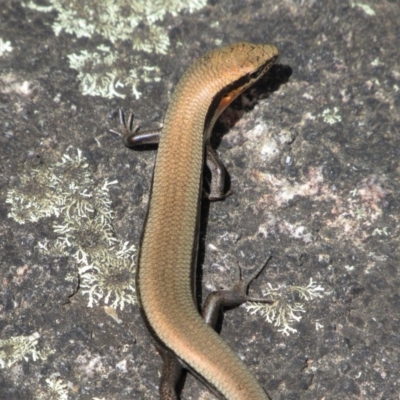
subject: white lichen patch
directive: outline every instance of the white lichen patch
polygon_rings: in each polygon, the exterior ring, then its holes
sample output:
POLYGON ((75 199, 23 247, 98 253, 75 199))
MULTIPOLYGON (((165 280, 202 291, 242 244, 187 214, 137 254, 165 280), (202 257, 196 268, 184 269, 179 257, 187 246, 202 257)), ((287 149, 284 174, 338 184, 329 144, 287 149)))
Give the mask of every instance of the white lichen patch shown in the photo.
POLYGON ((6 202, 12 206, 8 216, 14 219, 18 222, 22 224, 26 222, 36 222, 42 218, 49 217, 53 215, 58 216, 60 212, 60 203, 62 203, 62 194, 58 183, 58 179, 52 170, 41 166, 36 168, 30 169, 28 173, 19 176, 20 180, 20 186, 24 189, 12 189, 7 192, 6 202))
POLYGON ((153 25, 138 28, 133 32, 132 39, 132 45, 133 49, 139 51, 143 51, 149 53, 155 52, 161 54, 166 54, 169 47, 170 43, 169 37, 165 34, 165 30, 159 26, 153 25))
MULTIPOLYGON (((118 91, 128 85, 131 89, 131 93, 138 99, 142 93, 138 89, 139 82, 156 82, 160 81, 160 70, 157 66, 152 66, 142 57, 136 56, 126 60, 122 64, 119 60, 120 56, 118 52, 111 50, 108 46, 97 46, 97 51, 91 51, 83 50, 79 53, 74 53, 68 56, 70 67, 77 70, 83 95, 100 96, 110 99, 116 97, 125 98, 125 94, 118 91), (103 72, 106 66, 107 73, 103 72)), ((138 50, 145 50, 145 47, 137 46, 138 50)))
POLYGON ((82 158, 81 152, 78 150, 77 156, 72 158, 68 156, 64 156, 61 162, 49 166, 41 165, 35 168, 29 168, 27 173, 19 175, 20 183, 17 189, 10 189, 7 194, 6 202, 12 206, 8 216, 20 223, 35 222, 43 218, 53 216, 59 217, 67 205, 71 203, 71 195, 73 199, 73 204, 78 204, 82 193, 87 190, 85 186, 90 180, 90 174, 87 170, 88 165, 84 163, 81 164, 82 158), (75 187, 79 184, 80 191, 75 190, 73 194, 70 186, 75 187))
POLYGON ((78 263, 84 262, 85 264, 90 255, 94 256, 103 249, 111 247, 117 242, 112 226, 108 223, 98 218, 91 219, 91 218, 70 218, 62 224, 54 224, 53 229, 59 236, 56 244, 61 244, 64 250, 73 250, 73 256, 78 263))
POLYGON ((308 302, 316 298, 321 298, 324 288, 314 282, 311 277, 308 286, 280 286, 274 287, 268 283, 268 287, 263 291, 263 295, 273 303, 251 302, 246 303, 246 309, 252 314, 260 313, 269 323, 275 324, 273 325, 282 328, 277 330, 284 335, 289 335, 298 331, 291 326, 302 319, 302 314, 306 312, 304 304, 292 299, 297 295, 298 299, 308 302))
POLYGON ((63 33, 69 34, 79 38, 94 38, 101 43, 94 52, 88 48, 82 48, 80 52, 68 55, 70 66, 78 71, 83 95, 100 96, 108 98, 117 97, 125 97, 126 93, 121 93, 122 88, 129 86, 135 97, 139 98, 141 94, 137 87, 138 81, 160 81, 159 69, 146 61, 142 53, 139 58, 128 57, 121 44, 130 43, 133 50, 148 53, 166 54, 170 44, 167 28, 157 25, 168 13, 175 17, 182 11, 193 12, 207 5, 207 0, 116 0, 109 2, 100 2, 93 0, 82 2, 78 0, 48 0, 49 6, 44 6, 34 1, 28 2, 25 6, 40 12, 49 12, 56 11, 57 15, 52 25, 52 29, 57 36, 63 33), (105 44, 112 42, 116 51, 111 51, 105 44))
POLYGON ((44 255, 50 256, 53 257, 68 257, 70 254, 70 252, 66 246, 65 247, 64 241, 60 240, 61 239, 51 240, 50 240, 46 238, 41 241, 38 242, 36 247, 37 251, 44 255))
POLYGON ((40 393, 37 394, 36 399, 39 400, 68 400, 69 396, 68 395, 68 386, 62 378, 58 376, 53 376, 45 380, 46 384, 46 389, 41 389, 40 393))
POLYGON ((388 236, 389 234, 387 230, 387 227, 384 227, 380 228, 375 228, 372 233, 372 236, 388 236))
POLYGON ((325 109, 322 113, 321 116, 323 118, 324 122, 330 125, 337 124, 335 123, 341 122, 342 118, 340 114, 339 113, 339 109, 338 107, 334 107, 332 110, 328 108, 329 109, 325 109))
POLYGON ((4 55, 5 53, 9 53, 12 52, 13 49, 10 41, 4 41, 1 37, 0 39, 0 57, 4 55))
POLYGON ((109 250, 103 251, 91 256, 91 260, 86 260, 79 269, 82 293, 88 296, 89 300, 88 304, 89 308, 98 303, 100 299, 104 299, 104 303, 114 308, 124 309, 125 304, 136 304, 135 283, 135 273, 136 269, 134 260, 136 255, 136 251, 135 247, 126 242, 109 250))
POLYGON ((64 155, 61 161, 47 166, 43 165, 37 168, 28 168, 28 173, 19 175, 20 183, 17 189, 8 190, 6 202, 12 206, 8 216, 20 223, 35 222, 44 217, 65 215, 67 220, 75 218, 92 218, 96 212, 97 218, 108 221, 112 218, 111 207, 111 201, 109 197, 109 186, 115 184, 116 180, 112 182, 105 181, 100 186, 94 184, 94 180, 81 151, 78 148, 76 156, 64 155))
MULTIPOLYGON (((66 153, 60 161, 46 166, 42 165, 40 169, 29 169, 28 174, 21 174, 19 187, 8 192, 7 201, 11 206, 10 217, 21 223, 34 222, 44 217, 56 216, 57 220, 52 225, 55 238, 45 238, 37 243, 36 249, 44 255, 55 257, 71 256, 76 261, 80 282, 81 294, 88 297, 88 305, 91 307, 102 299, 112 307, 123 309, 126 304, 134 304, 136 300, 134 282, 136 248, 127 242, 122 243, 117 239, 113 225, 113 217, 109 192, 109 187, 118 182, 105 180, 96 183, 86 159, 78 148, 75 155, 66 153)), ((74 281, 74 277, 68 274, 67 281, 74 281)))
POLYGON ((8 339, 0 340, 0 368, 8 368, 17 362, 22 360, 29 361, 29 358, 32 358, 33 362, 39 359, 45 359, 46 357, 40 353, 37 348, 38 343, 40 336, 38 332, 36 332, 31 335, 27 336, 15 336, 8 339))
POLYGON ((34 1, 30 1, 26 6, 41 12, 50 12, 54 10, 58 12, 57 18, 53 24, 53 29, 56 35, 59 35, 62 31, 79 37, 85 37, 90 38, 95 33, 114 43, 131 39, 133 30, 141 24, 150 25, 163 19, 167 13, 177 16, 179 12, 187 10, 191 13, 207 5, 207 0, 134 0, 130 1, 126 0, 117 0, 110 2, 97 2, 94 0, 88 0, 84 2, 77 0, 48 0, 49 6, 43 6, 38 4, 34 1))
POLYGON ((359 2, 355 2, 351 1, 350 4, 352 8, 357 7, 361 9, 363 11, 369 16, 375 16, 376 14, 376 13, 372 7, 368 4, 361 3, 359 2))

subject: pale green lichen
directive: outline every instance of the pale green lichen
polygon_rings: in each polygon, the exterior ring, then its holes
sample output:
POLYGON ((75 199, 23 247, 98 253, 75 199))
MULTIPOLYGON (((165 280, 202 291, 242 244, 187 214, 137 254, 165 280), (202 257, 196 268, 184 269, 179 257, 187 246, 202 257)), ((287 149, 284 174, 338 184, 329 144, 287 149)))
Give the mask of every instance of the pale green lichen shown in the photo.
POLYGON ((40 167, 30 169, 28 174, 19 175, 20 181, 20 187, 23 187, 23 190, 17 189, 12 189, 7 192, 6 202, 12 206, 8 216, 15 219, 18 223, 32 222, 36 222, 42 218, 49 217, 53 215, 58 216, 60 213, 60 203, 62 203, 62 194, 60 188, 57 183, 58 179, 52 170, 39 166, 40 167))
POLYGON ((78 70, 78 77, 80 80, 82 91, 84 95, 100 96, 108 98, 112 98, 116 97, 125 98, 125 95, 117 90, 128 85, 131 87, 131 93, 138 99, 142 93, 138 89, 139 82, 161 81, 159 76, 160 70, 158 67, 148 65, 145 59, 139 57, 131 58, 128 63, 119 64, 118 59, 119 55, 106 46, 98 46, 97 51, 91 52, 84 50, 77 54, 75 53, 68 56, 71 68, 78 70), (108 66, 108 72, 104 74, 104 66, 108 66), (120 69, 116 65, 121 65, 120 69), (129 69, 125 68, 129 65, 129 69))
POLYGON ((102 46, 101 51, 95 52, 90 52, 86 50, 82 50, 79 54, 74 53, 68 56, 70 67, 77 70, 83 95, 100 96, 108 98, 118 97, 125 98, 124 94, 119 93, 116 89, 125 86, 119 79, 113 68, 108 73, 104 73, 104 66, 112 66, 116 61, 116 55, 108 47, 106 52, 104 46, 102 46))
MULTIPOLYGON (((376 67, 382 66, 385 65, 384 63, 380 61, 379 57, 375 58, 371 63, 371 66, 376 67)), ((378 85, 380 86, 379 82, 378 85)))
POLYGON ((134 278, 136 269, 134 260, 136 255, 136 248, 127 242, 108 250, 103 251, 91 256, 90 261, 86 260, 82 262, 83 266, 79 270, 81 281, 80 285, 83 294, 87 295, 89 299, 88 306, 91 307, 99 302, 100 299, 104 298, 104 303, 108 305, 111 300, 110 306, 116 308, 124 309, 125 304, 132 304, 136 303, 135 284, 134 278))
MULTIPOLYGON (((126 304, 134 304, 136 300, 134 284, 135 265, 134 258, 136 251, 134 246, 127 243, 120 243, 116 236, 112 222, 113 218, 109 188, 118 182, 105 180, 97 184, 82 153, 78 148, 76 155, 64 154, 60 161, 34 169, 30 168, 28 173, 20 175, 20 184, 17 189, 11 189, 7 195, 7 201, 12 207, 8 215, 20 223, 34 222, 44 217, 55 216, 57 220, 53 225, 53 232, 56 238, 46 238, 37 243, 36 250, 48 256, 59 257, 72 256, 77 264, 81 282, 81 293, 89 298, 88 305, 91 307, 103 298, 106 304, 123 309, 126 304)), ((69 275, 67 281, 75 280, 69 275)))
POLYGON ((12 52, 13 48, 10 41, 4 41, 4 40, 0 38, 0 57, 4 55, 5 53, 9 53, 12 52))
POLYGON ((58 239, 54 240, 50 240, 46 238, 37 243, 36 249, 42 254, 53 257, 68 257, 70 254, 70 252, 62 240, 58 239))
POLYGON ((365 207, 356 207, 355 209, 354 207, 353 213, 352 213, 355 218, 359 220, 365 219, 365 218, 367 214, 365 207))
POLYGON ((63 212, 69 217, 73 213, 79 218, 92 216, 95 207, 104 218, 111 218, 109 206, 110 202, 108 195, 108 186, 116 182, 107 182, 100 188, 94 185, 86 163, 82 158, 82 153, 79 149, 76 157, 64 155, 61 162, 54 164, 49 167, 42 164, 38 167, 29 169, 28 173, 19 175, 20 183, 17 189, 12 189, 7 192, 6 202, 12 206, 8 216, 20 223, 35 222, 43 218, 52 216, 59 217, 63 212))
POLYGON ((333 110, 329 109, 329 108, 324 110, 321 115, 325 123, 327 123, 330 125, 332 125, 336 123, 341 122, 342 118, 340 114, 339 113, 339 109, 338 107, 334 107, 333 110))
POLYGON ((370 5, 362 3, 354 2, 353 1, 350 3, 352 8, 357 7, 363 10, 367 15, 371 16, 375 16, 376 14, 374 10, 370 5))
POLYGON ((22 360, 29 361, 29 356, 34 361, 47 358, 37 350, 37 347, 40 336, 38 332, 36 332, 31 335, 27 336, 16 336, 8 338, 9 339, 0 340, 0 368, 8 368, 17 362, 22 360))
POLYGON ((79 218, 92 218, 96 212, 96 219, 100 220, 100 223, 111 221, 112 217, 111 202, 109 195, 109 186, 117 183, 117 181, 110 181, 105 180, 101 186, 90 186, 84 189, 82 183, 74 182, 70 182, 68 186, 68 190, 63 192, 63 201, 61 207, 61 212, 65 212, 68 218, 73 214, 79 218))
POLYGON ((260 313, 270 323, 274 323, 274 326, 281 327, 278 331, 285 335, 297 332, 292 326, 293 323, 301 320, 302 316, 301 314, 306 312, 303 304, 293 300, 293 293, 297 294, 299 298, 305 301, 310 301, 316 298, 322 297, 323 288, 311 280, 307 286, 278 286, 275 288, 269 283, 267 289, 263 291, 263 295, 272 301, 272 304, 252 301, 247 303, 246 308, 251 314, 260 313))
POLYGON ((61 224, 54 224, 54 230, 58 235, 58 242, 66 249, 73 250, 73 256, 78 263, 87 262, 87 258, 91 255, 94 255, 105 247, 111 247, 115 244, 117 240, 114 233, 112 225, 98 218, 91 219, 91 218, 69 218, 61 224))
POLYGON ((351 197, 355 197, 358 193, 358 189, 356 188, 354 188, 354 189, 350 191, 350 193, 351 197))
POLYGON ((53 376, 45 380, 46 384, 46 388, 39 393, 36 397, 37 400, 68 400, 69 396, 68 395, 68 386, 60 376, 53 376))
POLYGON ((149 53, 154 52, 162 54, 166 54, 170 44, 169 37, 165 33, 164 29, 156 25, 146 26, 147 27, 138 28, 133 32, 132 39, 132 46, 134 50, 147 52, 149 53))
POLYGON ((49 6, 38 5, 35 1, 30 1, 25 4, 28 8, 41 12, 57 11, 57 15, 52 25, 55 34, 59 35, 63 32, 73 35, 79 38, 92 38, 96 35, 96 40, 104 42, 98 46, 96 52, 83 47, 80 52, 68 55, 70 67, 78 71, 78 76, 81 82, 81 90, 84 95, 99 96, 108 98, 117 97, 125 97, 126 93, 121 93, 121 89, 129 85, 134 96, 138 99, 141 94, 137 87, 140 81, 160 81, 160 72, 158 68, 150 63, 143 54, 130 56, 123 50, 122 42, 131 43, 132 49, 143 52, 152 53, 166 54, 170 44, 167 28, 157 25, 168 13, 175 17, 182 11, 193 12, 207 5, 207 0, 117 0, 110 2, 100 2, 93 0, 82 2, 78 0, 49 0, 49 6), (105 44, 112 42, 115 50, 111 51, 105 44))
POLYGON ((113 43, 126 40, 130 40, 133 31, 138 25, 142 23, 150 25, 163 19, 167 13, 177 16, 179 12, 187 10, 191 13, 201 8, 206 6, 208 0, 117 0, 110 2, 97 2, 94 0, 88 0, 84 2, 77 0, 49 0, 50 6, 37 5, 34 1, 27 2, 26 6, 32 9, 42 12, 49 12, 55 10, 59 13, 53 25, 53 30, 58 35, 62 31, 81 37, 90 37, 95 33, 109 40, 113 43))
POLYGON ((387 230, 389 228, 385 227, 381 227, 383 228, 375 228, 373 232, 372 231, 372 236, 388 236, 389 234, 387 230))

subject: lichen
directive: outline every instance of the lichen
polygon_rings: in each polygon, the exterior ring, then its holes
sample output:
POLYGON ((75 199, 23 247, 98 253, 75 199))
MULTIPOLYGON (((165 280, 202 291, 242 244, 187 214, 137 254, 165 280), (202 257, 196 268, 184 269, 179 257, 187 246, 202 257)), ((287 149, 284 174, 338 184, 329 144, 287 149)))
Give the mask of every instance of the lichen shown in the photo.
POLYGON ((99 96, 108 98, 117 97, 125 97, 126 93, 121 93, 122 88, 129 86, 134 96, 138 99, 141 94, 137 87, 139 81, 160 81, 160 69, 154 65, 142 54, 127 55, 122 43, 130 43, 134 51, 138 52, 166 54, 170 44, 167 28, 159 24, 168 13, 174 17, 183 11, 193 12, 207 5, 207 0, 115 0, 111 2, 97 2, 93 0, 82 2, 78 0, 49 0, 49 6, 40 5, 33 1, 26 2, 25 6, 39 12, 46 12, 57 11, 57 15, 51 26, 56 36, 65 33, 80 38, 94 38, 99 44, 96 51, 88 48, 81 48, 81 51, 68 55, 70 67, 78 71, 78 76, 81 82, 81 90, 84 95, 99 96), (112 50, 107 46, 110 42, 114 45, 112 50))
POLYGON ((34 362, 38 359, 44 359, 45 357, 41 352, 37 350, 37 347, 40 336, 38 332, 36 332, 31 335, 27 336, 16 336, 8 338, 9 339, 0 340, 0 368, 8 368, 17 362, 23 360, 28 361, 30 356, 34 362))
POLYGON ((104 298, 104 303, 108 305, 111 300, 110 306, 116 308, 124 309, 125 304, 136 304, 135 284, 134 278, 136 269, 134 260, 136 253, 135 247, 126 242, 115 247, 109 250, 104 250, 93 255, 81 263, 83 265, 79 270, 82 293, 88 296, 89 300, 88 304, 89 308, 98 303, 100 299, 104 298))
POLYGON ((46 388, 41 390, 41 391, 36 397, 37 400, 68 400, 69 396, 68 395, 68 387, 64 380, 59 376, 53 376, 45 380, 46 384, 46 388))
POLYGON ((59 235, 56 244, 60 243, 63 248, 73 250, 73 256, 78 263, 87 262, 88 257, 93 256, 102 251, 103 248, 111 248, 117 241, 112 225, 98 217, 94 218, 69 218, 62 224, 54 224, 53 227, 54 231, 59 235))
POLYGON ((298 331, 292 327, 292 324, 301 320, 302 314, 306 312, 303 304, 298 301, 293 300, 293 294, 297 294, 299 298, 305 301, 310 301, 316 298, 321 298, 324 288, 316 284, 311 278, 308 286, 281 286, 273 287, 269 282, 267 287, 263 292, 263 296, 271 300, 273 303, 266 303, 249 301, 246 305, 246 309, 252 314, 260 313, 268 322, 274 324, 274 326, 283 327, 277 331, 286 336, 298 331))
POLYGON ((341 122, 342 118, 340 114, 339 113, 339 109, 338 107, 334 107, 332 111, 330 108, 324 110, 321 115, 325 123, 326 123, 330 125, 337 124, 335 123, 341 122))
POLYGON ((18 222, 22 224, 26 222, 36 222, 42 218, 49 217, 53 215, 58 216, 60 212, 60 204, 63 200, 60 188, 56 188, 58 179, 52 170, 40 166, 36 168, 30 168, 28 173, 20 175, 20 183, 19 187, 23 187, 23 190, 17 189, 12 189, 7 192, 6 202, 12 206, 8 216, 14 219, 18 222))
MULTIPOLYGON (((100 299, 104 299, 105 304, 111 303, 112 307, 123 309, 126 304, 134 304, 136 300, 134 282, 136 248, 129 243, 119 241, 114 231, 109 187, 118 182, 105 180, 96 183, 86 159, 78 148, 75 155, 65 153, 59 162, 44 164, 37 168, 28 168, 28 172, 19 175, 20 184, 7 193, 7 202, 12 206, 8 216, 20 223, 35 222, 42 218, 53 216, 57 220, 52 224, 54 237, 46 237, 37 243, 36 249, 43 254, 54 257, 63 257, 70 256, 75 260, 80 278, 81 294, 88 297, 88 307, 98 304, 100 299)), ((67 275, 66 280, 73 281, 74 277, 67 275)))
POLYGON ((61 162, 54 164, 49 167, 42 164, 35 168, 28 168, 28 172, 19 175, 20 184, 17 189, 12 189, 7 192, 6 202, 12 206, 8 216, 14 219, 21 224, 28 222, 36 222, 43 218, 53 216, 59 217, 66 207, 72 207, 71 198, 73 199, 73 205, 79 205, 83 193, 87 190, 85 186, 90 180, 90 173, 87 171, 88 165, 82 162, 82 153, 79 149, 77 156, 72 158, 68 155, 64 155, 61 162), (79 187, 80 191, 72 189, 79 187))
POLYGON ((350 4, 352 8, 357 7, 361 9, 363 11, 369 16, 375 16, 376 14, 376 13, 372 7, 370 5, 362 3, 356 2, 351 1, 350 4))
MULTIPOLYGON (((97 51, 91 51, 83 50, 79 53, 75 53, 68 55, 70 67, 77 70, 83 95, 100 96, 110 99, 114 97, 125 98, 125 94, 118 91, 121 87, 130 86, 132 95, 138 99, 142 93, 138 89, 140 82, 157 82, 161 80, 159 76, 160 70, 158 67, 149 65, 147 61, 140 57, 130 57, 129 62, 118 63, 119 53, 103 45, 97 47, 97 51), (104 66, 107 66, 108 73, 104 73, 104 66)), ((139 46, 138 49, 144 50, 146 49, 139 46)))
POLYGON ((0 57, 4 55, 5 53, 9 53, 12 52, 13 48, 10 41, 4 41, 1 37, 0 39, 0 57))

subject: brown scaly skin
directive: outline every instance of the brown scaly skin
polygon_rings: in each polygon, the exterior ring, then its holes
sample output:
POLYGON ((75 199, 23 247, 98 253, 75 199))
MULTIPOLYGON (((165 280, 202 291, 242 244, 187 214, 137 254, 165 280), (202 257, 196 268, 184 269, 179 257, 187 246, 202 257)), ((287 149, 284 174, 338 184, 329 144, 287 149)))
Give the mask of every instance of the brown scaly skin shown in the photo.
MULTIPOLYGON (((177 85, 165 117, 162 133, 156 137, 153 142, 159 141, 150 202, 142 237, 137 278, 137 289, 143 314, 151 330, 163 348, 162 353, 165 364, 160 394, 162 400, 177 399, 174 387, 180 373, 180 366, 177 358, 220 396, 229 400, 266 400, 270 398, 243 362, 199 314, 194 300, 193 281, 195 274, 202 175, 205 151, 213 125, 223 110, 240 94, 267 72, 278 56, 278 49, 272 45, 259 45, 243 42, 211 51, 190 66, 177 85), (168 386, 168 374, 174 375, 168 386)), ((210 199, 223 198, 223 175, 211 188, 210 199)), ((138 134, 125 129, 124 142, 128 145, 142 144, 138 134)), ((219 305, 240 304, 246 301, 247 282, 238 291, 241 300, 235 302, 223 301, 219 305)), ((213 154, 206 161, 212 172, 220 172, 218 160, 213 164, 213 154)))

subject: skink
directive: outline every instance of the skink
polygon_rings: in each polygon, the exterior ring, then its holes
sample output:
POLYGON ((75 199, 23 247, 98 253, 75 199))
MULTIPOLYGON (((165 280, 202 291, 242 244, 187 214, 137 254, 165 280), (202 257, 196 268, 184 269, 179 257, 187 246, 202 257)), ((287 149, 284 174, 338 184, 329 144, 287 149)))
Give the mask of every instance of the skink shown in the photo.
MULTIPOLYGON (((160 348, 165 360, 172 362, 163 371, 168 374, 177 375, 171 379, 176 381, 179 370, 172 358, 177 357, 183 365, 192 371, 221 397, 230 400, 265 400, 270 398, 243 362, 199 314, 195 301, 194 290, 194 278, 196 265, 202 184, 202 174, 206 152, 208 156, 207 163, 213 172, 217 172, 216 183, 211 183, 211 199, 223 197, 223 177, 215 154, 208 145, 213 126, 220 114, 235 98, 267 72, 278 56, 278 49, 272 45, 260 45, 243 42, 211 51, 197 60, 186 72, 177 85, 166 114, 161 135, 142 134, 130 129, 133 120, 125 127, 124 142, 129 146, 159 141, 148 211, 142 235, 137 276, 137 290, 143 315, 160 348)), ((169 379, 164 376, 160 391, 162 400, 176 399, 175 389, 164 383, 169 379)))

